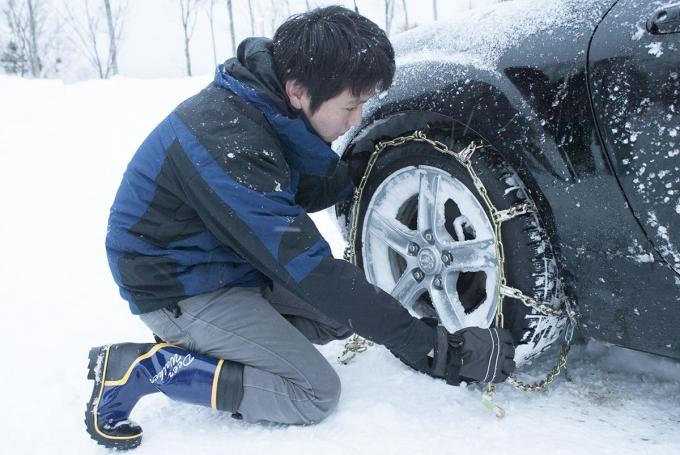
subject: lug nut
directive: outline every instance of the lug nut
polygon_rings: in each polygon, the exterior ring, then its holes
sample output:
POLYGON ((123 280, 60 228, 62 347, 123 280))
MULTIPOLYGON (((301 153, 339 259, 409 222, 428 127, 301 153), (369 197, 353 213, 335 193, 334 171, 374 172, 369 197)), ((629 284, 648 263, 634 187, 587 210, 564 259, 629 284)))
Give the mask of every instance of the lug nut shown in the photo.
POLYGON ((408 248, 408 253, 415 256, 418 252, 419 250, 419 246, 415 243, 409 243, 408 248))
POLYGON ((452 261, 453 259, 451 254, 447 252, 444 252, 441 257, 442 262, 446 265, 449 265, 452 261))
POLYGON ((424 273, 419 269, 415 269, 413 273, 414 277, 418 282, 422 281, 424 277, 424 273))
POLYGON ((431 231, 426 231, 423 235, 425 239, 428 243, 434 243, 434 239, 433 235, 431 231))
POLYGON ((434 279, 433 282, 433 286, 438 289, 440 289, 442 288, 442 284, 441 277, 437 275, 434 279))

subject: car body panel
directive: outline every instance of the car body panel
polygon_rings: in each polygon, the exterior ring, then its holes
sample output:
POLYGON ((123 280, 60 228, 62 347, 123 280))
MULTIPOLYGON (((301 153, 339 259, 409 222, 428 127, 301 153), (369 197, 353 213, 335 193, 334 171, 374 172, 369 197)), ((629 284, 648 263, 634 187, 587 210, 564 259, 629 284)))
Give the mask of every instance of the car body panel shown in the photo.
POLYGON ((655 248, 654 262, 649 258, 652 273, 633 274, 632 294, 625 299, 639 302, 621 310, 624 321, 623 341, 633 347, 645 348, 649 346, 661 353, 677 349, 680 314, 677 287, 678 277, 669 271, 671 266, 676 273, 680 270, 680 229, 677 223, 680 219, 680 82, 680 33, 657 35, 647 30, 646 23, 660 8, 672 2, 665 1, 620 0, 601 21, 593 37, 589 55, 590 88, 593 108, 603 143, 615 173, 635 217, 655 248), (668 267, 656 258, 661 254, 668 267))
MULTIPOLYGON (((647 31, 646 24, 664 5, 671 5, 670 1, 621 0, 601 22, 592 40, 589 65, 593 105, 604 143, 612 162, 613 167, 634 213, 658 251, 676 272, 680 272, 680 141, 680 26, 675 34, 654 34, 647 31)), ((676 3, 676 9, 680 10, 680 3, 676 3)))
POLYGON ((674 273, 656 251, 632 212, 600 136, 589 99, 588 74, 588 45, 599 23, 616 2, 609 0, 547 0, 546 11, 533 12, 530 2, 500 4, 496 10, 461 19, 455 24, 435 26, 432 30, 403 35, 396 43, 398 68, 394 86, 384 95, 368 103, 363 125, 348 134, 340 148, 346 158, 351 154, 371 152, 375 143, 411 131, 449 122, 452 129, 472 130, 499 151, 520 175, 535 201, 558 256, 562 276, 569 292, 578 300, 583 333, 613 343, 680 358, 680 343, 675 328, 680 321, 680 309, 676 308, 680 289, 674 273), (500 34, 503 39, 481 38, 477 43, 468 30, 459 31, 475 19, 479 34, 488 31, 500 34), (427 49, 438 34, 446 34, 446 27, 457 27, 435 53, 427 49), (490 51, 480 51, 479 46, 492 47, 490 51), (514 20, 523 21, 524 31, 514 20))

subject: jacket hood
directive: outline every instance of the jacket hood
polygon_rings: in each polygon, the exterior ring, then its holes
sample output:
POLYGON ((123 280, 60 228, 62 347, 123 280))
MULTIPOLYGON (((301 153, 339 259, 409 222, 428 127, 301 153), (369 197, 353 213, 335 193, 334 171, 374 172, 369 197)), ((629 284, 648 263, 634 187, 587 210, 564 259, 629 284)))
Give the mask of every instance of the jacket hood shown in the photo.
POLYGON ((251 37, 241 42, 237 50, 237 56, 224 62, 224 71, 230 74, 236 79, 252 87, 259 96, 281 113, 289 117, 297 117, 298 113, 288 104, 284 88, 276 75, 272 52, 272 40, 267 38, 251 37))

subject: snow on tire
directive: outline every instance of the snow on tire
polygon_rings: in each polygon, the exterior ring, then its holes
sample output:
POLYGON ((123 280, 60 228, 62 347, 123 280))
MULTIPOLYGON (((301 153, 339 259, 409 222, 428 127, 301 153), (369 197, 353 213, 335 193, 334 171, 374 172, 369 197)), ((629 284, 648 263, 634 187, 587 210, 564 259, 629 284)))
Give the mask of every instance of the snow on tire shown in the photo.
MULTIPOLYGON (((477 191, 467 170, 454 159, 435 150, 429 144, 412 142, 383 151, 372 171, 360 201, 355 249, 358 263, 364 270, 369 281, 390 293, 415 317, 435 317, 451 332, 467 326, 489 327, 493 325, 498 303, 496 288, 500 275, 498 268, 495 231, 488 209, 477 191)), ((539 215, 535 211, 502 223, 501 235, 504 247, 506 284, 539 301, 558 307, 564 293, 552 248, 539 215)), ((505 297, 503 303, 504 327, 510 329, 517 346, 515 360, 519 365, 544 351, 558 338, 564 327, 563 320, 540 314, 516 300, 505 297)), ((473 154, 472 163, 494 206, 500 211, 522 203, 534 204, 519 177, 493 150, 483 149, 473 154)))

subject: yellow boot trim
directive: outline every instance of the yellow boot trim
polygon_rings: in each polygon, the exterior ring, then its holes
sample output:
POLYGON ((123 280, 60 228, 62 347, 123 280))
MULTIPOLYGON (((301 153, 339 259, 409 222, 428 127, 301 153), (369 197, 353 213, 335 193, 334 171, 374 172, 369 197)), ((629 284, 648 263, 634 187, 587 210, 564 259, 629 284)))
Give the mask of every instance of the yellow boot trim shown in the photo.
MULTIPOLYGON (((128 381, 132 371, 135 366, 141 361, 150 357, 154 354, 160 349, 166 347, 179 347, 173 344, 165 343, 157 344, 151 349, 146 353, 136 358, 132 363, 128 369, 123 377, 119 380, 102 381, 104 386, 117 386, 124 385, 128 381)), ((108 356, 108 349, 107 351, 107 358, 108 356)))
POLYGON ((115 436, 104 433, 101 431, 98 425, 98 405, 102 397, 103 391, 105 385, 106 371, 108 360, 110 346, 107 346, 106 351, 102 373, 102 380, 100 386, 100 390, 98 395, 97 400, 92 410, 94 423, 94 427, 96 432, 103 437, 108 439, 119 440, 126 440, 139 438, 143 435, 143 431, 136 435, 126 436, 115 436))
POLYGON ((222 366, 224 362, 224 359, 219 359, 215 372, 212 385, 211 401, 211 405, 212 409, 217 409, 217 392, 218 384, 222 366))

